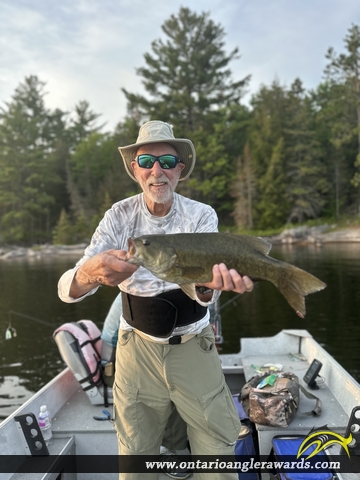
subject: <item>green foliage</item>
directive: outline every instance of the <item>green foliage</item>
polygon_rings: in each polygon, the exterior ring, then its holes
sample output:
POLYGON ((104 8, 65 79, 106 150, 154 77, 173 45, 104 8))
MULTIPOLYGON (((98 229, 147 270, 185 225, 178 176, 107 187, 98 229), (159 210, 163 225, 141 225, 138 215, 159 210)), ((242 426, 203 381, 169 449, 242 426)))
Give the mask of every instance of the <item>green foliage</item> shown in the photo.
POLYGON ((278 231, 283 225, 326 221, 346 215, 360 215, 360 28, 352 24, 344 40, 345 53, 337 54, 329 47, 324 81, 314 90, 306 92, 299 78, 288 88, 275 81, 270 86, 262 85, 252 98, 249 109, 241 104, 241 97, 250 77, 233 80, 230 63, 239 58, 238 48, 226 52, 224 29, 210 18, 210 13, 198 14, 183 7, 162 24, 163 38, 153 41, 144 57, 145 64, 137 70, 145 88, 146 95, 140 95, 123 90, 128 103, 128 115, 117 126, 113 133, 102 133, 98 121, 100 115, 92 111, 87 100, 80 100, 72 112, 51 111, 44 106, 45 84, 35 76, 26 77, 16 90, 12 98, 0 111, 0 237, 2 242, 28 244, 52 241, 60 244, 88 241, 105 211, 118 201, 140 192, 140 187, 125 172, 117 147, 134 143, 140 126, 147 119, 159 119, 172 123, 176 137, 191 138, 196 147, 197 161, 191 177, 178 185, 179 193, 212 205, 218 211, 221 228, 259 234, 278 231))
POLYGON ((326 57, 329 61, 325 71, 328 80, 333 85, 342 91, 341 102, 336 104, 342 111, 341 122, 336 125, 336 139, 334 144, 335 148, 342 150, 342 143, 349 143, 356 138, 357 146, 357 152, 353 155, 352 164, 355 168, 351 182, 357 189, 357 213, 360 213, 360 167, 357 161, 357 157, 360 153, 360 27, 356 25, 352 25, 349 29, 347 35, 344 40, 346 53, 336 54, 332 47, 329 48, 326 57))
POLYGON ((215 111, 219 108, 239 101, 244 88, 249 81, 249 77, 236 81, 231 81, 231 71, 228 66, 231 61, 239 58, 237 47, 227 55, 224 46, 225 33, 222 27, 211 20, 208 13, 197 14, 186 8, 182 7, 177 15, 173 15, 161 26, 167 40, 158 39, 152 42, 151 46, 152 52, 144 55, 146 66, 137 69, 137 74, 142 78, 142 82, 149 97, 134 94, 122 89, 128 101, 129 112, 139 114, 141 118, 162 119, 176 126, 178 134, 183 137, 184 133, 193 132, 212 123, 215 111))
POLYGON ((73 244, 73 238, 72 227, 65 209, 62 209, 60 215, 59 219, 53 231, 53 245, 73 244))
POLYGON ((54 138, 56 130, 56 120, 61 120, 62 114, 58 112, 53 116, 44 106, 44 83, 34 76, 26 78, 24 82, 16 90, 11 102, 6 104, 7 109, 2 109, 0 116, 0 183, 0 225, 2 237, 8 242, 40 242, 45 240, 50 233, 49 219, 55 200, 53 189, 61 180, 57 173, 54 158, 54 153, 56 148, 54 138))

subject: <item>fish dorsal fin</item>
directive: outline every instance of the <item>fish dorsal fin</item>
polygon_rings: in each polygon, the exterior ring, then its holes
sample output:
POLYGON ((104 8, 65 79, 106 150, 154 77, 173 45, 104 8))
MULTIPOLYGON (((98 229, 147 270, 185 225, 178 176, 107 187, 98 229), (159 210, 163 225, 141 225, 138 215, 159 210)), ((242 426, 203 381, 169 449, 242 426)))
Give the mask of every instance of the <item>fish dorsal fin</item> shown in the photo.
POLYGON ((267 240, 263 238, 259 237, 252 236, 246 235, 234 235, 239 238, 240 238, 250 246, 259 252, 265 255, 269 254, 270 250, 271 250, 272 244, 267 240))
POLYGON ((183 292, 187 295, 193 300, 197 300, 197 296, 194 283, 190 283, 188 284, 183 284, 179 285, 183 292))

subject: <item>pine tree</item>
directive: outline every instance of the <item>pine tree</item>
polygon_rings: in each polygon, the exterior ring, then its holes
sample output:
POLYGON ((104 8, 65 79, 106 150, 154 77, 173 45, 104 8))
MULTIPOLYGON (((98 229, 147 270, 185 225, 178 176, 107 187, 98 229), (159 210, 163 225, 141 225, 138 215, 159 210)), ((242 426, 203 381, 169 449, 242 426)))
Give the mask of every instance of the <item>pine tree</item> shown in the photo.
POLYGON ((353 24, 349 29, 344 41, 347 53, 337 54, 332 47, 329 48, 326 57, 329 61, 325 71, 327 79, 334 84, 339 84, 345 86, 344 93, 343 102, 347 104, 348 112, 341 127, 347 126, 346 131, 342 128, 343 132, 348 139, 351 136, 355 136, 357 141, 357 152, 353 162, 357 170, 354 174, 352 181, 353 185, 358 187, 357 212, 360 213, 360 27, 353 24))
POLYGON ((315 140, 319 146, 319 151, 323 168, 325 168, 324 177, 328 186, 328 190, 324 197, 325 201, 324 212, 328 215, 338 218, 341 212, 341 207, 345 208, 352 203, 351 192, 352 188, 350 182, 354 171, 352 154, 350 153, 348 161, 349 145, 354 143, 351 135, 348 135, 348 125, 344 115, 344 104, 343 100, 345 92, 343 86, 327 81, 320 84, 315 91, 310 92, 309 98, 311 106, 313 121, 312 129, 315 140))
POLYGON ((209 13, 198 14, 183 6, 177 15, 173 15, 161 26, 166 39, 154 40, 151 45, 151 52, 144 54, 145 66, 137 69, 146 91, 146 96, 134 94, 122 89, 128 101, 129 117, 140 123, 144 120, 155 119, 166 121, 173 125, 175 137, 189 138, 194 142, 197 154, 196 167, 188 181, 179 183, 178 192, 197 200, 209 203, 215 208, 225 221, 234 204, 228 186, 236 178, 236 161, 245 144, 244 132, 246 128, 237 117, 236 109, 241 110, 243 116, 245 108, 239 105, 239 101, 249 80, 249 77, 233 81, 229 64, 239 58, 238 47, 227 53, 225 47, 225 33, 223 28, 211 19, 209 13), (229 139, 228 131, 235 131, 234 124, 238 127, 234 135, 242 139, 240 143, 229 139))
POLYGON ((152 52, 144 55, 146 66, 137 69, 137 73, 142 79, 148 97, 131 93, 122 89, 127 99, 130 113, 135 111, 137 116, 147 119, 161 119, 175 125, 178 136, 184 136, 210 124, 214 118, 213 113, 219 108, 239 101, 245 87, 249 80, 249 76, 237 82, 231 80, 231 71, 228 66, 231 61, 239 58, 237 47, 227 55, 224 46, 224 29, 209 18, 209 13, 197 14, 182 6, 177 16, 173 15, 163 24, 162 29, 167 38, 165 42, 161 38, 152 42, 152 52))
POLYGON ((278 227, 285 223, 289 208, 286 198, 285 151, 285 127, 287 119, 286 109, 287 101, 287 91, 276 81, 269 87, 263 86, 256 95, 254 95, 251 102, 253 107, 249 129, 249 143, 251 151, 252 166, 255 183, 255 190, 254 195, 256 199, 253 206, 253 214, 254 226, 258 228, 278 227))
POLYGON ((64 208, 63 210, 62 208, 59 219, 53 231, 53 245, 67 245, 73 243, 73 233, 71 225, 67 214, 64 208))
POLYGON ((247 142, 244 149, 242 157, 239 155, 237 173, 237 178, 232 187, 231 192, 235 199, 232 215, 237 226, 244 228, 253 229, 253 209, 254 187, 254 178, 249 142, 247 142))
POLYGON ((55 203, 53 188, 62 181, 57 173, 53 154, 55 150, 56 118, 59 122, 63 114, 57 110, 55 115, 45 108, 44 99, 45 93, 44 89, 45 83, 40 81, 36 76, 30 76, 16 89, 11 102, 6 103, 6 108, 1 108, 0 121, 0 221, 1 235, 5 241, 27 243, 42 242, 47 240, 50 233, 50 212, 55 203))
POLYGON ((287 107, 287 123, 285 131, 286 144, 286 168, 287 180, 286 195, 290 210, 287 220, 288 224, 295 221, 301 223, 310 218, 317 218, 321 213, 325 203, 325 195, 329 189, 326 177, 326 169, 320 158, 320 149, 314 135, 312 113, 309 100, 299 79, 295 79, 287 95, 288 100, 287 107))

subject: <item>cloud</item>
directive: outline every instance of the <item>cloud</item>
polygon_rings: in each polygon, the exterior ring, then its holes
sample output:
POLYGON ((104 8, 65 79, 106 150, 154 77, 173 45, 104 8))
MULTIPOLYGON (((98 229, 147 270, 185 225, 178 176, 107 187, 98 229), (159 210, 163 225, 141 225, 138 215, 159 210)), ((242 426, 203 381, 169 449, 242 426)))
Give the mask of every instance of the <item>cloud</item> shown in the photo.
POLYGON ((102 114, 101 122, 108 121, 107 128, 111 130, 126 115, 126 102, 120 88, 125 88, 134 93, 143 93, 142 81, 136 74, 136 69, 144 64, 144 52, 151 52, 151 41, 164 36, 161 26, 172 14, 176 15, 182 5, 198 12, 210 12, 210 19, 224 27, 227 51, 239 46, 241 58, 230 65, 235 80, 251 74, 249 98, 262 84, 269 85, 277 77, 281 84, 290 85, 296 77, 301 77, 306 88, 314 88, 320 82, 325 64, 325 54, 328 47, 333 46, 340 52, 343 48, 343 39, 349 27, 360 20, 360 5, 358 0, 320 0, 314 1, 264 0, 199 0, 195 3, 189 0, 92 0, 46 0, 3 0, 0 19, 2 27, 0 33, 0 104, 9 101, 16 87, 29 75, 36 75, 47 84, 47 107, 71 111, 80 100, 87 99, 93 111, 102 114))

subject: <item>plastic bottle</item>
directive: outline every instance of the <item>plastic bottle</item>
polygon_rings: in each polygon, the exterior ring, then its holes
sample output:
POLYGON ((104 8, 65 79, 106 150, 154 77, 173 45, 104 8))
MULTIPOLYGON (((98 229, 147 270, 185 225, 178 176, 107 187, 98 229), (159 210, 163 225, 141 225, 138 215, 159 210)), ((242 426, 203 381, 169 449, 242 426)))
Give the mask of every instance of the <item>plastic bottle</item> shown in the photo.
POLYGON ((50 414, 48 410, 46 405, 42 405, 40 408, 40 412, 38 418, 38 423, 46 444, 47 446, 52 437, 51 422, 50 414))

